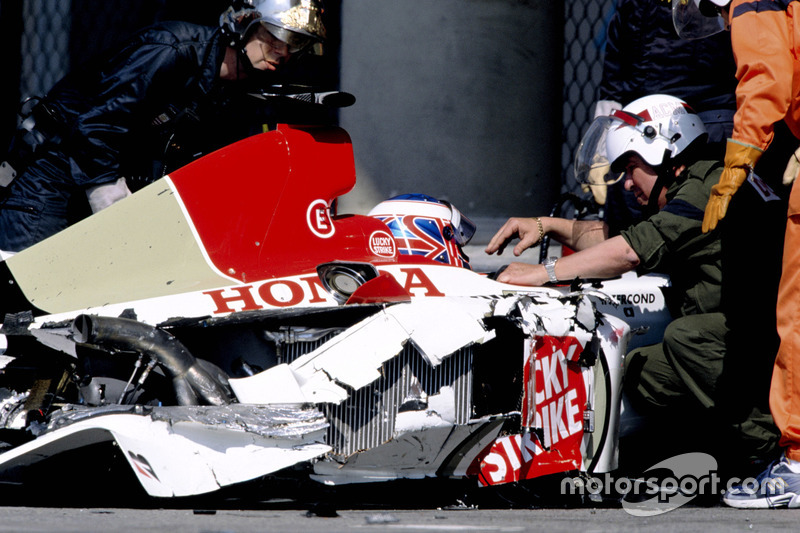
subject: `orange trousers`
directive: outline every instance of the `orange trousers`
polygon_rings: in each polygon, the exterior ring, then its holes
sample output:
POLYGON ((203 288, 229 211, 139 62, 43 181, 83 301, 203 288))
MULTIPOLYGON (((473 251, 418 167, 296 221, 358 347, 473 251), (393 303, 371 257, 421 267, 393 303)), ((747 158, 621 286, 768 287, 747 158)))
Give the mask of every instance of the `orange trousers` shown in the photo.
POLYGON ((784 447, 788 458, 800 461, 800 186, 794 184, 790 197, 781 275, 777 304, 777 327, 780 338, 780 345, 773 371, 770 393, 770 408, 775 422, 781 432, 780 446, 784 447))

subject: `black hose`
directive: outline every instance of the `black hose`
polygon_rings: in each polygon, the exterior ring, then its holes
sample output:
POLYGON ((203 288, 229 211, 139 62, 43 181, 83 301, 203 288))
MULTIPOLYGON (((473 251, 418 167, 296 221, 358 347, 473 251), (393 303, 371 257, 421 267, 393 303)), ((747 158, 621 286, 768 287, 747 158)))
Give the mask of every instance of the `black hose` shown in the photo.
POLYGON ((132 351, 149 355, 157 361, 172 380, 178 405, 196 405, 204 403, 210 405, 226 405, 232 402, 231 396, 224 385, 205 370, 198 361, 178 339, 165 331, 131 319, 86 315, 80 315, 73 322, 74 337, 77 342, 132 351))

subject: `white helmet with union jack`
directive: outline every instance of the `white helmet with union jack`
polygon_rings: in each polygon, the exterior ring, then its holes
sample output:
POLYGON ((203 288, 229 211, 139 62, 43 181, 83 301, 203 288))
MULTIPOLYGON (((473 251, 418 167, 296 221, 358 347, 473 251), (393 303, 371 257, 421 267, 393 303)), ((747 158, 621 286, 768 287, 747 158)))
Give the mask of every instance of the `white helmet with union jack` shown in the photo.
POLYGON ((461 248, 470 241, 476 230, 476 225, 449 203, 423 194, 404 194, 382 201, 367 214, 384 222, 390 230, 397 244, 399 253, 407 255, 421 256, 443 263, 470 269, 469 259, 461 248))

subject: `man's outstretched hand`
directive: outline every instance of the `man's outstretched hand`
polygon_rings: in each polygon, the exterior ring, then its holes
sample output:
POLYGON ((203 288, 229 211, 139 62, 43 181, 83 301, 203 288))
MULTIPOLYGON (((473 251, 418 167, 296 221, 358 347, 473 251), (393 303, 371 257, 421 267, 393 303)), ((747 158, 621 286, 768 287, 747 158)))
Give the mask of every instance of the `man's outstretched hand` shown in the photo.
POLYGON ((514 217, 507 220, 492 238, 484 251, 490 255, 494 253, 501 254, 512 239, 519 238, 519 243, 514 247, 513 252, 515 256, 519 256, 523 251, 539 243, 544 234, 541 223, 541 219, 535 218, 522 218, 514 217))

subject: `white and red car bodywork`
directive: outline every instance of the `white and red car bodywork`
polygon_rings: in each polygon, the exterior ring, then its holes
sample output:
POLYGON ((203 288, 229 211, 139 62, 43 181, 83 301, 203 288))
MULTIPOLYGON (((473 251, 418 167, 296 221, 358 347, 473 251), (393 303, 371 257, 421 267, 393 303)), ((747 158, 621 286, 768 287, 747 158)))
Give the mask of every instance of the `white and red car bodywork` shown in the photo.
MULTIPOLYGON (((313 479, 331 484, 436 476, 473 478, 485 486, 564 472, 608 472, 616 467, 623 359, 635 330, 665 313, 660 284, 626 278, 597 289, 537 288, 503 285, 482 274, 400 253, 390 231, 375 217, 335 214, 335 200, 355 186, 353 150, 347 133, 336 127, 285 127, 252 137, 196 160, 107 209, 0 263, 4 326, 10 347, 15 335, 33 336, 39 343, 76 357, 87 338, 76 324, 97 317, 127 317, 154 329, 170 332, 187 344, 210 331, 271 331, 302 331, 310 317, 333 331, 293 357, 285 354, 251 375, 228 375, 234 402, 223 405, 64 405, 50 413, 32 440, 0 454, 0 473, 91 442, 115 440, 148 494, 161 497, 203 494, 303 463, 313 463, 313 479), (336 294, 323 275, 339 268, 351 274, 352 292, 336 294), (492 400, 510 392, 519 391, 513 404, 492 400)), ((202 349, 223 359, 249 353, 247 347, 202 349)))

